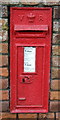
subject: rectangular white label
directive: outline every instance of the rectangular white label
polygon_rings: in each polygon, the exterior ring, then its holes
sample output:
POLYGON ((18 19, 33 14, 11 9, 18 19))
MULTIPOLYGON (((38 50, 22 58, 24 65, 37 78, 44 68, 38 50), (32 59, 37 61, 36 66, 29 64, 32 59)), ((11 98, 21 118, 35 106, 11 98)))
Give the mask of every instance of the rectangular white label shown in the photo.
POLYGON ((35 62, 36 52, 36 48, 34 47, 24 47, 24 72, 35 72, 35 62))

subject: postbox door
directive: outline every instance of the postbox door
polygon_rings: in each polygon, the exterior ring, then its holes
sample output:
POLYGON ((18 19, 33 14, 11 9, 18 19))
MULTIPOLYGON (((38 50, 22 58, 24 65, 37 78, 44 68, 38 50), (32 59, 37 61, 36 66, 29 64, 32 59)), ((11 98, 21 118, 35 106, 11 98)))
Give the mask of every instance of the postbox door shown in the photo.
POLYGON ((50 45, 46 45, 44 41, 45 38, 41 39, 39 38, 36 42, 36 38, 18 38, 17 40, 16 38, 16 43, 14 43, 14 48, 15 60, 15 64, 14 64, 15 66, 17 78, 16 85, 17 86, 16 89, 17 90, 16 93, 16 105, 17 109, 19 107, 22 112, 27 112, 21 109, 23 108, 27 108, 26 109, 28 113, 28 108, 33 110, 30 112, 39 112, 41 108, 42 110, 44 107, 44 111, 49 108, 47 103, 48 103, 47 99, 48 101, 48 87, 49 81, 48 83, 49 74, 47 74, 49 70, 49 69, 50 68, 45 66, 49 66, 49 62, 46 61, 49 61, 49 57, 48 57, 50 53, 49 46, 50 45), (27 43, 27 45, 25 41, 29 41, 27 43), (37 42, 38 40, 39 41, 38 43, 40 44, 37 44, 37 42), (43 43, 42 41, 43 39, 43 43), (32 45, 31 43, 32 41, 32 45), (46 89, 47 87, 47 91, 46 89))
POLYGON ((27 46, 21 47, 22 46, 18 47, 18 59, 17 57, 18 62, 17 60, 18 66, 18 95, 17 93, 18 97, 18 105, 28 105, 37 106, 35 105, 40 106, 44 105, 43 104, 43 97, 42 99, 43 95, 42 90, 44 88, 42 84, 44 83, 42 82, 44 78, 43 79, 44 75, 43 76, 44 72, 44 69, 43 71, 44 63, 45 55, 44 57, 45 51, 45 46, 32 46, 34 45, 30 46, 26 47, 27 46))

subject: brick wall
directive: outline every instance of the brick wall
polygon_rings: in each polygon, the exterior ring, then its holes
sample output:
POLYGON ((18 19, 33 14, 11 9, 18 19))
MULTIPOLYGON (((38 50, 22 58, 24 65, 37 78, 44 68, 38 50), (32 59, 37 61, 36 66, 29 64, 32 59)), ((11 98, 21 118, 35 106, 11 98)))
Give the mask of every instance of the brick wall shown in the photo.
POLYGON ((18 120, 18 118, 24 118, 22 119, 27 118, 33 118, 37 120, 38 116, 40 118, 38 119, 45 120, 60 120, 60 4, 59 0, 48 0, 48 3, 46 0, 42 2, 42 0, 32 0, 32 3, 31 0, 15 0, 15 3, 14 2, 14 0, 6 0, 4 1, 0 0, 0 5, 1 3, 0 8, 0 119, 3 120, 9 120, 9 118, 14 119, 18 120), (45 6, 50 7, 54 8, 53 9, 53 24, 52 39, 52 43, 51 60, 51 75, 50 86, 50 90, 49 107, 49 112, 46 114, 12 114, 10 113, 9 104, 9 99, 10 101, 9 97, 10 89, 9 83, 10 79, 9 72, 9 56, 10 58, 9 51, 9 39, 10 41, 9 36, 9 7, 14 4, 15 7, 17 5, 21 6, 25 6, 26 4, 26 7, 29 6, 31 7, 33 5, 37 7, 39 6, 40 7, 47 7, 45 6), (2 113, 1 111, 2 109, 2 113))

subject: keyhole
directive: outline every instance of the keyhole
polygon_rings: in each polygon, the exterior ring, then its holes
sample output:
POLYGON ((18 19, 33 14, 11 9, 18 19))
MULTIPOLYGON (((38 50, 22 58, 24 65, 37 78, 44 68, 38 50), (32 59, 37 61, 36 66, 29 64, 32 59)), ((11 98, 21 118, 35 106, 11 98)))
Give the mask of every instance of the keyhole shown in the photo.
POLYGON ((22 82, 25 82, 25 79, 23 77, 22 82))

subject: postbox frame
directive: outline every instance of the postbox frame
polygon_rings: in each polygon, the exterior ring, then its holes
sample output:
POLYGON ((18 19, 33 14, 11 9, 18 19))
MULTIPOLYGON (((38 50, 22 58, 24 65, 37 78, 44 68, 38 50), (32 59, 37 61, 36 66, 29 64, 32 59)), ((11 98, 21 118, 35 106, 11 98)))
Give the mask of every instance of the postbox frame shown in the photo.
MULTIPOLYGON (((10 89, 11 89, 11 92, 10 92, 10 99, 12 99, 10 100, 10 110, 11 110, 11 113, 45 113, 48 112, 48 98, 49 98, 49 92, 48 92, 49 91, 49 80, 46 82, 47 83, 46 88, 48 89, 46 90, 46 102, 45 99, 44 100, 45 101, 44 105, 46 103, 46 106, 45 106, 46 108, 43 107, 43 109, 42 109, 42 106, 40 106, 40 110, 38 109, 35 110, 34 109, 33 110, 31 109, 29 110, 29 109, 25 109, 25 108, 28 108, 28 106, 25 106, 23 107, 19 105, 17 106, 17 99, 16 98, 17 98, 17 80, 16 80, 17 79, 16 76, 14 77, 14 75, 13 75, 13 59, 15 55, 13 55, 13 48, 14 46, 13 46, 13 37, 14 35, 13 35, 13 23, 12 23, 12 16, 13 14, 11 14, 11 16, 10 16, 10 56, 12 56, 10 57, 10 89), (12 79, 15 78, 15 81, 12 79), (21 108, 23 108, 21 109, 21 108), (24 108, 24 109, 23 109, 24 108)), ((48 48, 49 49, 49 54, 50 54, 51 51, 51 36, 52 36, 52 19, 51 19, 51 26, 50 26, 51 31, 50 31, 50 42, 49 42, 50 46, 47 46, 45 44, 38 44, 36 45, 36 44, 33 44, 32 45, 30 44, 30 45, 27 44, 24 44, 25 43, 21 44, 19 43, 15 45, 15 49, 16 49, 16 57, 15 57, 16 60, 15 61, 16 62, 15 64, 15 68, 17 68, 16 64, 17 65, 17 61, 16 61, 17 60, 17 48, 18 46, 35 46, 38 47, 38 46, 41 46, 41 47, 46 47, 43 49, 48 48)), ((10 12, 13 13, 13 11, 15 8, 16 10, 21 10, 21 9, 24 9, 25 10, 27 9, 27 10, 30 9, 30 10, 33 10, 34 9, 35 10, 35 9, 42 10, 45 9, 46 10, 47 9, 47 10, 50 10, 50 13, 52 17, 52 9, 51 8, 44 8, 42 7, 42 8, 37 8, 35 7, 33 8, 33 7, 28 7, 28 8, 25 7, 21 7, 21 8, 20 7, 12 7, 10 8, 10 12)), ((20 36, 18 35, 18 36, 16 36, 17 38, 21 37, 21 38, 24 38, 25 37, 25 38, 32 38, 32 36, 33 36, 33 38, 39 38, 39 37, 42 37, 39 34, 38 35, 36 34, 36 36, 34 36, 32 34, 30 35, 28 34, 24 36, 24 34, 22 34, 22 36, 20 36)), ((47 66, 49 66, 48 71, 50 72, 50 58, 47 58, 48 61, 49 61, 47 66)), ((15 70, 15 73, 17 74, 17 69, 15 70)), ((30 105, 29 108, 33 108, 33 106, 31 107, 30 105)), ((31 74, 33 74, 33 75, 37 73, 31 73, 31 74)), ((16 30, 17 32, 17 28, 15 27, 16 30)), ((41 83, 44 84, 44 81, 41 83)), ((44 85, 41 86, 44 88, 44 85)), ((21 29, 23 31, 23 28, 21 29)), ((46 37, 42 35, 43 37, 46 37)), ((23 74, 26 74, 26 73, 23 73, 23 74)), ((27 74, 30 74, 30 73, 27 73, 27 74)), ((36 107, 34 107, 35 109, 36 107)), ((41 29, 43 29, 41 28, 41 29)), ((44 64, 46 64, 44 63, 44 64)), ((43 95, 43 96, 45 96, 43 95)), ((18 27, 19 27, 19 26, 18 27)), ((28 28, 28 27, 27 27, 28 28)), ((15 38, 14 38, 15 39, 15 38)), ((49 55, 50 56, 50 55, 49 55)), ((44 68, 43 68, 44 69, 44 68)))

